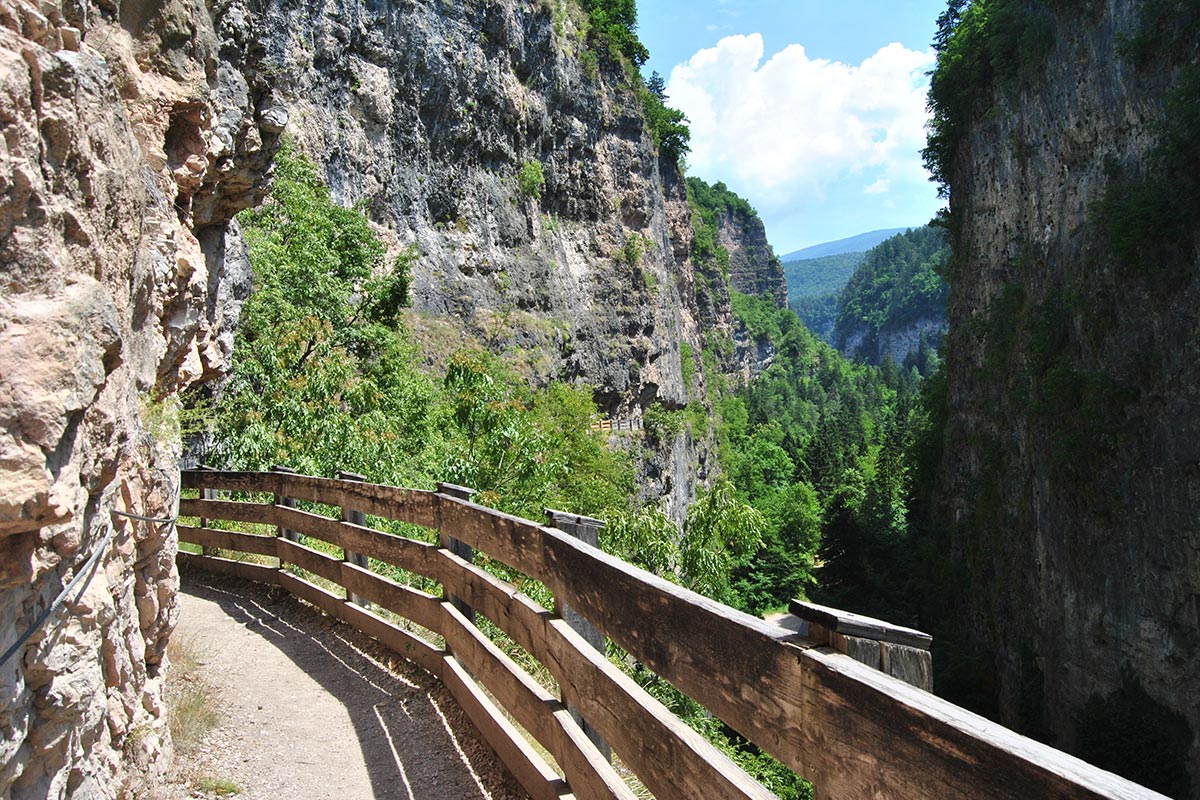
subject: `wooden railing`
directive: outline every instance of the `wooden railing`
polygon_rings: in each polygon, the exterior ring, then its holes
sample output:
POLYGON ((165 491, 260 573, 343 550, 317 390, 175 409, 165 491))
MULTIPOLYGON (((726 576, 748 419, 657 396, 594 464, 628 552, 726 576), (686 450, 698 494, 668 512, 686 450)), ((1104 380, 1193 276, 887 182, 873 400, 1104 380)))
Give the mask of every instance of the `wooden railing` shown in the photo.
POLYGON ((641 419, 626 418, 624 419, 602 419, 592 423, 591 428, 593 431, 606 432, 637 431, 643 428, 641 419))
MULTIPOLYGON (((657 578, 560 531, 475 505, 448 490, 432 492, 281 473, 185 471, 182 484, 210 498, 218 491, 273 495, 274 503, 184 498, 179 513, 201 518, 203 526, 179 526, 182 542, 278 559, 279 566, 181 552, 180 561, 282 587, 375 638, 441 679, 531 798, 631 798, 635 795, 565 706, 569 704, 657 799, 769 798, 773 796, 646 692, 564 620, 445 547, 374 530, 363 525, 363 513, 435 529, 470 558, 471 548, 545 583, 554 596, 640 661, 764 750, 814 782, 818 798, 1159 798, 1157 794, 963 710, 831 648, 798 641, 796 633, 742 613, 657 578), (469 620, 472 613, 486 617, 541 663, 557 682, 561 698, 537 683, 469 620), (364 566, 363 555, 439 582, 446 600, 388 579, 364 566), (274 525, 277 535, 253 535, 209 528, 211 519, 274 525), (442 648, 360 604, 368 602, 441 636, 442 648), (560 767, 562 778, 499 709, 498 704, 541 745, 560 767), (300 533, 343 550, 342 560, 283 533, 300 533), (288 506, 297 500, 335 507, 342 513, 328 517, 288 506), (299 576, 288 565, 340 587, 332 590, 299 576)), ((843 634, 824 625, 830 643, 843 634)))

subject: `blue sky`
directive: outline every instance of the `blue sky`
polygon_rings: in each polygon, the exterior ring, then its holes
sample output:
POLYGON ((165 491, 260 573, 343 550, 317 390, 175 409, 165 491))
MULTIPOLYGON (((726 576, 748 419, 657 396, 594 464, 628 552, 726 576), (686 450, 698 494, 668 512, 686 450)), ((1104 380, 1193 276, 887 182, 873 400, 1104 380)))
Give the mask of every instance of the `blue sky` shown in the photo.
POLYGON ((927 223, 941 205, 920 161, 919 150, 924 144, 926 71, 933 65, 930 44, 944 0, 640 0, 639 35, 652 53, 645 71, 658 70, 668 82, 669 103, 687 112, 694 136, 688 172, 712 182, 720 180, 752 202, 764 220, 769 238, 779 254, 875 229, 927 223))

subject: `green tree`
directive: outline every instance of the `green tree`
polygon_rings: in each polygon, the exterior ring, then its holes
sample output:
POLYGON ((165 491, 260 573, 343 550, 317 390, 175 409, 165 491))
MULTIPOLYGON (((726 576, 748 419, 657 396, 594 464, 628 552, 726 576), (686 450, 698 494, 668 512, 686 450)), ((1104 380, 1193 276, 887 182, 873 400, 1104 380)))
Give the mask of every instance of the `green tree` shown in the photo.
POLYGON ((536 159, 524 162, 518 176, 518 187, 521 195, 536 200, 540 199, 545 185, 545 176, 542 163, 536 159))
POLYGON ((260 208, 239 216, 249 246, 255 287, 243 310, 229 383, 216 406, 217 459, 230 466, 260 470, 279 462, 314 474, 331 474, 340 469, 359 471, 379 480, 425 481, 429 455, 439 444, 432 382, 413 367, 412 345, 395 328, 400 310, 407 302, 411 252, 385 264, 385 250, 360 212, 335 205, 313 165, 285 144, 276 158, 276 177, 272 193, 260 208))

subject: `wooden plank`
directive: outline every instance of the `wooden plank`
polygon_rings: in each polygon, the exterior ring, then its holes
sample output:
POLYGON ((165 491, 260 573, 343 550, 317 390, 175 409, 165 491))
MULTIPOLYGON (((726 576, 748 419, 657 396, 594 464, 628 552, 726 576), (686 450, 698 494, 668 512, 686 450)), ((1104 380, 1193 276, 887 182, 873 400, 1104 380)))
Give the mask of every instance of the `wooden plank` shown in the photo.
POLYGON ((932 657, 930 651, 896 644, 884 643, 882 647, 882 671, 912 685, 930 692, 933 690, 932 667, 932 657))
POLYGON ((301 510, 287 509, 271 506, 272 522, 286 525, 311 537, 376 559, 435 580, 440 580, 436 570, 441 562, 436 556, 437 546, 301 510))
POLYGON ((442 628, 449 650, 526 730, 545 747, 563 770, 571 790, 581 800, 637 800, 602 753, 559 701, 518 666, 472 624, 453 604, 444 602, 445 621, 442 628))
POLYGON ((349 507, 367 514, 395 519, 432 528, 436 526, 434 492, 335 479, 276 473, 194 470, 181 473, 182 487, 187 488, 212 488, 234 491, 270 493, 340 507, 349 507))
POLYGON ((473 608, 497 624, 549 669, 569 699, 658 800, 705 798, 751 798, 773 800, 773 796, 695 731, 678 719, 567 625, 512 587, 443 550, 448 581, 453 581, 473 608))
MULTIPOLYGON (((470 564, 474 558, 473 548, 468 544, 447 533, 440 514, 441 505, 437 505, 437 512, 439 535, 439 546, 447 550, 470 564)), ((448 483, 440 482, 435 485, 439 496, 446 496, 463 500, 468 500, 476 491, 471 488, 448 483)), ((467 618, 473 620, 474 616, 469 606, 451 591, 446 594, 450 602, 467 618)))
POLYGON ((343 562, 309 547, 280 537, 277 541, 277 552, 281 562, 293 564, 309 572, 317 575, 329 581, 340 585, 343 562))
POLYGON ((195 516, 203 518, 210 522, 215 519, 240 522, 269 524, 273 517, 274 504, 194 498, 181 498, 179 514, 185 516, 195 516))
POLYGON ((353 594, 384 608, 432 631, 439 632, 444 621, 439 598, 400 584, 366 570, 351 562, 343 562, 340 583, 353 594))
POLYGON ((255 535, 207 528, 200 528, 177 524, 176 528, 181 542, 222 549, 268 556, 276 556, 276 538, 272 536, 255 535))
POLYGON ((910 628, 900 626, 881 620, 813 603, 793 599, 789 605, 789 612, 800 618, 819 625, 831 631, 845 635, 902 645, 927 650, 933 641, 929 634, 910 628))
POLYGON ((974 798, 1161 798, 1157 794, 1010 731, 842 655, 782 642, 786 631, 678 587, 547 528, 540 550, 544 567, 536 576, 638 659, 756 744, 816 784, 819 797, 974 798))
POLYGON ((557 775, 475 683, 458 660, 452 656, 447 656, 442 679, 448 690, 485 740, 533 800, 559 800, 570 795, 565 781, 557 775))
POLYGON ((233 576, 246 580, 277 586, 280 582, 280 573, 278 569, 269 566, 183 552, 177 554, 177 562, 182 569, 192 569, 233 576))
MULTIPOLYGON (((545 513, 551 525, 574 538, 596 547, 599 547, 599 530, 606 525, 602 520, 568 513, 546 508, 545 513)), ((557 613, 595 649, 602 653, 606 652, 605 634, 576 612, 567 603, 559 601, 557 605, 557 613)), ((571 714, 600 751, 611 761, 611 750, 603 739, 586 721, 576 708, 568 707, 571 714)))
POLYGON ((440 678, 443 676, 445 651, 411 633, 400 628, 366 609, 347 602, 342 602, 340 618, 357 629, 373 637, 397 654, 420 666, 433 675, 440 678))
POLYGON ((526 520, 444 495, 438 495, 438 508, 444 531, 509 566, 536 577, 545 572, 541 547, 544 536, 541 527, 526 520))
POLYGON ((812 769, 820 797, 911 797, 1032 798, 1109 798, 1121 800, 1164 800, 1163 796, 1025 737, 849 658, 822 648, 795 649, 804 672, 806 693, 800 711, 810 735, 810 750, 803 757, 814 762, 812 769))
MULTIPOLYGON (((343 507, 341 511, 341 521, 366 528, 366 516, 363 512, 343 507)), ((363 568, 369 570, 369 557, 344 548, 344 560, 363 568)), ((356 482, 362 482, 366 480, 364 475, 343 471, 339 471, 338 479, 356 482)), ((368 605, 369 601, 351 591, 348 598, 354 603, 360 605, 368 605)))

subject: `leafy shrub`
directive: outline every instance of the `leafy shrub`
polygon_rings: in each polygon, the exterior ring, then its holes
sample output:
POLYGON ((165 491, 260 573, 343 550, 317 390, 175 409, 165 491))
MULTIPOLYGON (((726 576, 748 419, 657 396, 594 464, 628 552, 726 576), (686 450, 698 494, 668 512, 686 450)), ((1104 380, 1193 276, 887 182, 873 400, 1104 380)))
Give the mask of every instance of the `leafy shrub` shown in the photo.
POLYGON ((648 89, 643 89, 639 92, 647 129, 664 159, 672 164, 678 165, 683 157, 690 151, 690 129, 687 124, 687 118, 682 111, 667 106, 663 97, 648 89))
POLYGON ((649 59, 649 52, 636 35, 637 19, 636 0, 581 0, 581 5, 589 16, 589 37, 595 44, 605 47, 615 59, 626 59, 639 69, 649 59))
POLYGON ((535 200, 540 199, 545 183, 545 178, 543 166, 540 160, 535 159, 524 162, 518 176, 518 187, 521 195, 535 200))

